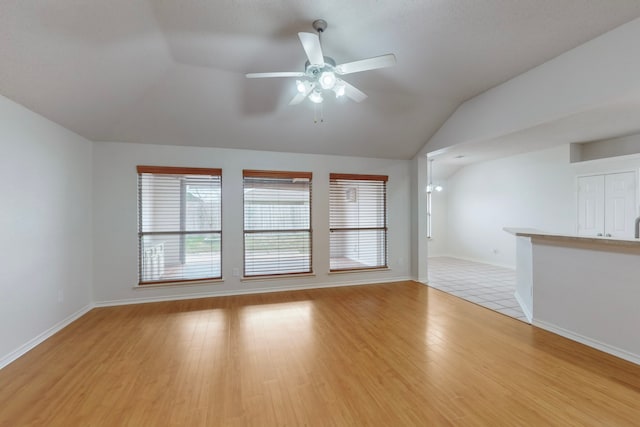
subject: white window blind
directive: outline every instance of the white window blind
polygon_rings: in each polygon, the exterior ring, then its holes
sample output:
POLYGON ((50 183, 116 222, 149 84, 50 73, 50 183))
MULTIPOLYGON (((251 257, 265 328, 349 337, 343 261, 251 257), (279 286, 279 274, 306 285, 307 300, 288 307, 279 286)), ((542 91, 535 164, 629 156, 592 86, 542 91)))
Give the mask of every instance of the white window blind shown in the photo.
POLYGON ((373 175, 330 174, 330 271, 341 271, 387 267, 387 235, 386 190, 387 176, 373 175))
POLYGON ((185 282, 221 278, 221 169, 138 166, 138 216, 139 260, 139 285, 178 282, 185 282))
POLYGON ((311 231, 311 173, 303 172, 285 172, 245 170, 243 174, 244 198, 244 277, 308 273, 312 272, 311 231))

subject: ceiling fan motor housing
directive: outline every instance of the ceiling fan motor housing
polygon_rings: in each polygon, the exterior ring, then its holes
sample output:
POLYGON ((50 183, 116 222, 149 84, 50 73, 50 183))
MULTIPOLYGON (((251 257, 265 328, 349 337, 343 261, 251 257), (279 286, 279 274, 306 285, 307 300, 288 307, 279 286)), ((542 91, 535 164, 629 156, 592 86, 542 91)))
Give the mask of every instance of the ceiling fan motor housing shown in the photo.
POLYGON ((313 27, 318 33, 322 33, 326 29, 328 24, 327 23, 326 21, 322 19, 317 19, 319 20, 316 20, 312 23, 313 27))
POLYGON ((305 72, 311 77, 315 77, 319 76, 322 72, 327 71, 334 71, 334 67, 337 65, 334 59, 330 57, 324 56, 324 64, 322 67, 315 65, 310 64, 308 60, 305 62, 305 72))

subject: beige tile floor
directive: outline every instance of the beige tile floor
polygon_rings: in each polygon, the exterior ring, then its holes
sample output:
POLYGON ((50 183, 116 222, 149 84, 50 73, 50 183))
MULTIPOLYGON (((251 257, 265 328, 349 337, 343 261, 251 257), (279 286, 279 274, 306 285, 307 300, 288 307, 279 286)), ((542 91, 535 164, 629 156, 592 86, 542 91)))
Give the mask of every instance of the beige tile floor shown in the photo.
POLYGON ((487 308, 522 321, 527 322, 526 318, 514 296, 516 280, 515 270, 448 257, 429 257, 428 264, 429 286, 438 289, 487 308))

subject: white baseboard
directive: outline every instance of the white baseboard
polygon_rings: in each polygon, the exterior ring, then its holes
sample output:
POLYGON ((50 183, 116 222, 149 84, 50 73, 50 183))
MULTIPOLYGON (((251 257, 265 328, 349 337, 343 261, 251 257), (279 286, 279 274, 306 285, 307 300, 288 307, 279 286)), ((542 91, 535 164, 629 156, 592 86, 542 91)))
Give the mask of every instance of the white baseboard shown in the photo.
POLYGON ((493 266, 500 267, 512 270, 515 270, 515 266, 494 262, 484 259, 479 259, 450 254, 441 254, 443 255, 431 256, 428 257, 442 257, 453 258, 461 260, 484 264, 493 266))
POLYGON ((590 338, 565 329, 543 321, 534 320, 533 325, 554 333, 569 339, 583 344, 604 352, 636 364, 640 365, 640 356, 627 351, 590 338))
POLYGON ((114 300, 101 301, 94 304, 95 307, 104 307, 145 303, 193 299, 223 296, 228 296, 267 293, 328 288, 351 286, 358 286, 372 284, 380 284, 401 281, 414 280, 412 277, 398 277, 386 278, 378 280, 370 280, 372 279, 334 283, 298 285, 294 286, 272 286, 260 288, 227 290, 199 293, 194 293, 178 295, 160 296, 141 298, 133 298, 114 300))
POLYGON ((35 347, 61 330, 91 310, 94 306, 93 304, 89 304, 67 317, 21 346, 8 354, 0 358, 0 369, 1 369, 8 365, 35 347))
POLYGON ((524 304, 522 299, 520 295, 516 289, 516 292, 514 292, 514 296, 516 300, 520 306, 527 319, 530 324, 533 320, 533 316, 531 312, 528 307, 524 304))

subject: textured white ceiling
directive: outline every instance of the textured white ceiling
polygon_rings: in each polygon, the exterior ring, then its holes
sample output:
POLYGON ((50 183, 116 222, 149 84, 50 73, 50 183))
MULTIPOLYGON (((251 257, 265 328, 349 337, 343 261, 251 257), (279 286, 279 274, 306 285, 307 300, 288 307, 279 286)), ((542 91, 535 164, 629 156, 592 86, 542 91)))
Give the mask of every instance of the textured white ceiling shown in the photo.
POLYGON ((546 149, 555 146, 575 142, 594 141, 619 137, 638 133, 640 121, 640 93, 630 93, 627 98, 621 99, 566 117, 478 143, 460 144, 429 156, 435 161, 434 177, 447 178, 460 168, 467 165, 501 157, 519 154, 529 151, 546 149))
POLYGON ((460 103, 484 91, 640 15, 640 0, 363 0, 345 1, 275 0, 155 0, 2 0, 0 7, 0 93, 90 139, 131 142, 207 146, 391 158, 410 158, 417 152, 460 103), (330 23, 322 39, 325 54, 343 62, 393 52, 397 57, 397 67, 352 75, 345 79, 370 95, 362 104, 329 102, 324 105, 324 123, 314 124, 314 109, 308 102, 292 108, 286 104, 296 91, 291 79, 245 80, 245 72, 302 70, 306 58, 295 33, 312 30, 310 23, 319 17, 330 23))

